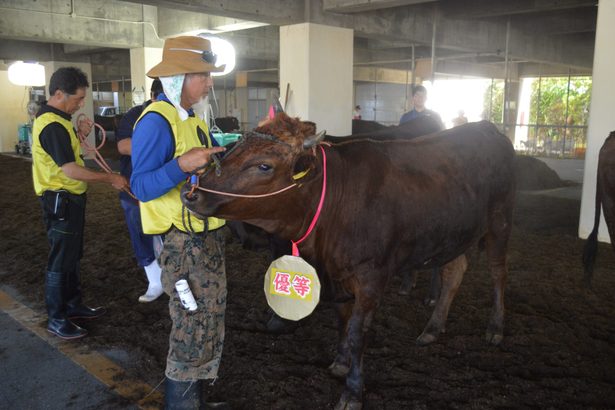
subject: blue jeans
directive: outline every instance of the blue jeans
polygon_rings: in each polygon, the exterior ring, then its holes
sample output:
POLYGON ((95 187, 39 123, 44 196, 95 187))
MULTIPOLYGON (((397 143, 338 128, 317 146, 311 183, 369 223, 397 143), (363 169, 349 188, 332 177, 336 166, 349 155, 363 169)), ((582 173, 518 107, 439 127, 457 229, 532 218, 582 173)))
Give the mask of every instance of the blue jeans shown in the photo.
POLYGON ((138 204, 133 199, 128 200, 120 198, 121 205, 124 211, 126 221, 135 255, 138 265, 142 267, 147 266, 153 262, 156 258, 153 245, 153 235, 148 235, 143 233, 139 208, 138 204))

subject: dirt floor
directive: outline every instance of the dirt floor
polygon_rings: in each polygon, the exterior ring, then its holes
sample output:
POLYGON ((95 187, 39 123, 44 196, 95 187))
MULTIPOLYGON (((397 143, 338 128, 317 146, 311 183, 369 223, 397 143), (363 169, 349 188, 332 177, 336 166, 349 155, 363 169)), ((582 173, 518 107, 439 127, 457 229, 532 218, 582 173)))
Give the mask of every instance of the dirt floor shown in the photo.
MULTIPOLYGON (((429 273, 422 274, 411 296, 398 296, 399 278, 393 278, 376 318, 365 355, 365 409, 602 409, 615 409, 615 255, 606 244, 600 245, 593 290, 583 288, 580 260, 583 242, 576 238, 580 201, 519 192, 510 247, 505 338, 499 348, 486 345, 484 335, 491 306, 491 283, 483 257, 474 257, 450 312, 446 333, 430 347, 418 347, 415 343, 431 313, 421 302, 427 291, 429 273)), ((227 268, 229 287, 226 340, 219 380, 206 388, 209 400, 228 400, 234 409, 326 409, 335 406, 344 384, 326 371, 334 356, 336 344, 336 320, 332 307, 323 303, 293 334, 269 335, 264 330, 267 309, 262 287, 269 255, 245 250, 228 235, 227 268)), ((132 375, 154 386, 163 378, 169 329, 166 295, 151 304, 139 304, 136 299, 147 288, 144 272, 136 267, 116 192, 104 186, 92 185, 88 195, 85 255, 82 262, 84 297, 90 305, 105 305, 110 313, 87 326, 91 336, 80 342, 111 356, 132 375)), ((32 190, 30 162, 0 155, 0 282, 17 290, 25 304, 44 312, 43 286, 47 248, 38 201, 32 190)))

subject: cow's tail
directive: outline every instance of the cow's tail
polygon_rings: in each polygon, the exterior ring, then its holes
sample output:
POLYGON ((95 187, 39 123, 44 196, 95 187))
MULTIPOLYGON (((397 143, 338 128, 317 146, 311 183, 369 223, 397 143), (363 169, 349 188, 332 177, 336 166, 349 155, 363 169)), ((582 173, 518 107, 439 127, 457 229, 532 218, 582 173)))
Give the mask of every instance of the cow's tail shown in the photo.
POLYGON ((582 259, 584 267, 584 282, 586 287, 590 288, 593 275, 593 271, 598 247, 598 240, 597 240, 600 221, 601 209, 601 185, 598 177, 596 188, 595 207, 595 216, 593 229, 588 237, 585 245, 582 259))

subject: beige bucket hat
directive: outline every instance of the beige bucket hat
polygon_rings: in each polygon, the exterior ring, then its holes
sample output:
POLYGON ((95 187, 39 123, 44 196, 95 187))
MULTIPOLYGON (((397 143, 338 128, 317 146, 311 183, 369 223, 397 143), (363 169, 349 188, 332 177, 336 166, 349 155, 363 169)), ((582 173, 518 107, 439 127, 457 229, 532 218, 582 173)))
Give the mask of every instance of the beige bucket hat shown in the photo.
POLYGON ((195 36, 181 36, 174 38, 170 38, 165 41, 163 50, 162 61, 154 67, 148 71, 147 76, 151 78, 162 77, 191 73, 216 72, 220 72, 224 71, 225 66, 215 66, 217 56, 211 51, 211 44, 209 40, 195 36))

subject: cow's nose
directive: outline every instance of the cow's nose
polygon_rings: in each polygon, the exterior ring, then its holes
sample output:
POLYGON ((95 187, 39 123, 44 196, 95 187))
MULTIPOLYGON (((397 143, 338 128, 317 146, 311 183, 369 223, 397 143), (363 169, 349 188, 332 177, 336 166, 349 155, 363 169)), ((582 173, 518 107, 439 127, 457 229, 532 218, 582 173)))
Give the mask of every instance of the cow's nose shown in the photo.
POLYGON ((189 192, 189 191, 184 193, 184 197, 187 202, 193 202, 197 200, 198 198, 198 194, 195 192, 189 192))
POLYGON ((184 203, 197 201, 198 197, 198 193, 194 190, 192 188, 190 184, 185 184, 181 189, 181 196, 182 200, 184 203))

